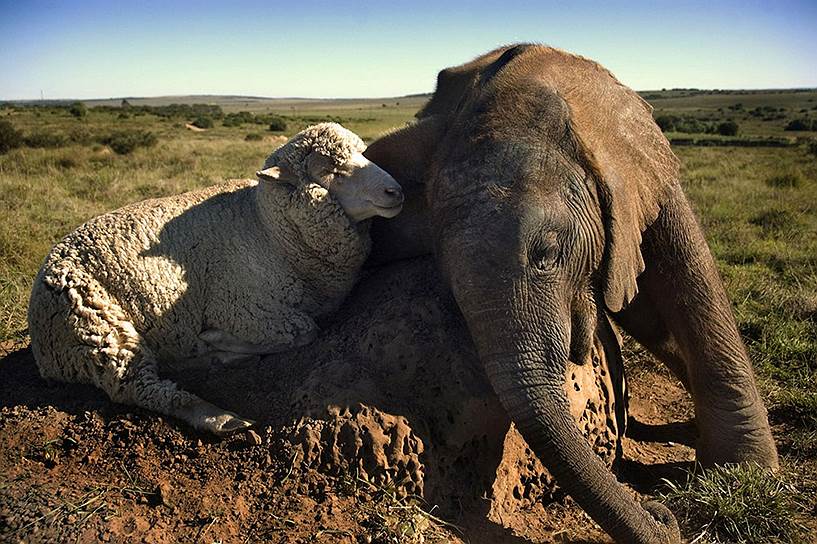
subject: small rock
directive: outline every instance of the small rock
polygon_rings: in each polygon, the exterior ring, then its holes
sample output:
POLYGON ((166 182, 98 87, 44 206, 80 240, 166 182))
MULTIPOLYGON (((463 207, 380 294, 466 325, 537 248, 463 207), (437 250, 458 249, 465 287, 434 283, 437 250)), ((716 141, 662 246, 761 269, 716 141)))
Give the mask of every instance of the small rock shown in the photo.
POLYGON ((166 506, 170 506, 172 502, 171 500, 172 488, 169 482, 162 480, 157 486, 154 492, 158 497, 160 503, 166 506))
POLYGON ((248 430, 245 436, 246 441, 249 445, 254 446, 261 445, 262 441, 261 437, 253 430, 248 430))

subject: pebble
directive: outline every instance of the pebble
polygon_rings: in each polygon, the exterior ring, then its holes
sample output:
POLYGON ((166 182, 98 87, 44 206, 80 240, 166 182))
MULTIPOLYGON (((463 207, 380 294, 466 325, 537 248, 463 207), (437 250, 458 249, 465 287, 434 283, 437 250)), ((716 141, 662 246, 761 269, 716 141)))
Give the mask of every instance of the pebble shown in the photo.
POLYGON ((246 442, 250 445, 261 445, 262 441, 261 437, 253 430, 248 430, 245 436, 246 442))
POLYGON ((161 481, 157 486, 155 492, 158 496, 160 501, 162 505, 169 506, 171 503, 171 498, 172 488, 168 481, 161 481))

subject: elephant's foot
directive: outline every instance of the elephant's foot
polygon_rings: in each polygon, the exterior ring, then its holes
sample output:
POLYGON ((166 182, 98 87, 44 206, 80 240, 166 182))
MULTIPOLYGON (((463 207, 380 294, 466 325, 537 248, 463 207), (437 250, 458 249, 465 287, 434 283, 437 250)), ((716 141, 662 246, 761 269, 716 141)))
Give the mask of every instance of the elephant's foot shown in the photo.
POLYGON ((254 421, 240 417, 236 414, 218 407, 203 400, 198 400, 178 410, 175 415, 196 429, 206 431, 222 437, 247 429, 254 425, 254 421))
POLYGON ((759 411, 753 405, 742 411, 714 410, 699 409, 696 417, 699 435, 696 445, 696 459, 704 467, 734 463, 754 463, 772 470, 779 469, 777 452, 768 423, 765 410, 759 411))

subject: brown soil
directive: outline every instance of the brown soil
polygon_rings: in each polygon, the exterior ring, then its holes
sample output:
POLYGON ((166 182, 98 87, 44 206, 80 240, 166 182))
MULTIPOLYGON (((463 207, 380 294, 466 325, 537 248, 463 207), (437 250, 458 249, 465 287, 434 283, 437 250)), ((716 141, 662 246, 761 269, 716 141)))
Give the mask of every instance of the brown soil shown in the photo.
MULTIPOLYGON (((15 349, 0 361, 0 541, 49 542, 401 542, 429 523, 402 496, 423 495, 422 507, 459 529, 432 521, 425 541, 488 543, 560 542, 610 542, 584 513, 554 488, 552 480, 513 428, 481 372, 465 327, 427 260, 421 260, 374 271, 332 320, 325 322, 318 342, 290 353, 224 367, 175 368, 167 375, 206 399, 258 421, 255 431, 221 440, 194 432, 175 420, 109 402, 100 391, 88 386, 48 382, 40 378, 28 349, 15 349)), ((666 373, 640 369, 629 377, 631 424, 614 467, 633 493, 648 494, 663 477, 680 478, 694 457, 693 450, 677 442, 690 441, 690 428, 666 423, 688 420, 692 406, 680 385, 666 373)), ((594 388, 586 408, 573 411, 592 446, 609 463, 616 461, 616 438, 622 423, 596 416, 611 406, 608 383, 597 379, 606 362, 601 353, 601 365, 574 367, 573 387, 594 388)))

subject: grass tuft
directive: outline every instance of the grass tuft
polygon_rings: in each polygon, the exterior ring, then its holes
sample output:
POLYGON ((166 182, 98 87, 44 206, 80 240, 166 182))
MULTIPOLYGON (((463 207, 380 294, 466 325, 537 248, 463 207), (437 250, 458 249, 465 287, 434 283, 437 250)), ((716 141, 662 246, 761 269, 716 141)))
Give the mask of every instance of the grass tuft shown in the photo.
POLYGON ((765 181, 770 187, 781 188, 785 188, 789 187, 793 188, 800 187, 803 183, 803 175, 796 171, 795 172, 791 172, 768 177, 765 181))
POLYGON ((360 478, 354 478, 355 491, 359 485, 373 493, 372 499, 365 509, 367 517, 362 524, 369 532, 367 542, 374 544, 416 544, 441 542, 449 542, 449 533, 445 528, 461 533, 459 528, 433 515, 434 507, 427 511, 422 506, 422 498, 412 495, 406 495, 400 491, 400 486, 394 482, 384 487, 377 486, 360 478))
POLYGON ((692 542, 732 543, 736 544, 764 542, 798 543, 806 541, 807 529, 802 523, 806 507, 803 503, 803 496, 793 482, 793 475, 785 470, 775 473, 755 464, 727 465, 690 473, 686 482, 678 484, 665 480, 667 490, 659 496, 677 515, 685 533, 693 536, 692 542))

